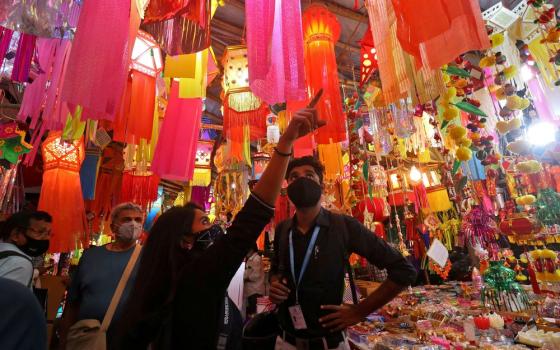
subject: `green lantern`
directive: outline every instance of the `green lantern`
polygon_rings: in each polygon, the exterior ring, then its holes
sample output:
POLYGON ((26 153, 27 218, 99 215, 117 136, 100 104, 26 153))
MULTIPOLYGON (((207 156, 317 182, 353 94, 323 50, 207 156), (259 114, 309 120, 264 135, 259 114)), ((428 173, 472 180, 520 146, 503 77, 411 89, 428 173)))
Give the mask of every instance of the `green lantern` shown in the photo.
POLYGON ((482 303, 497 311, 505 311, 516 312, 524 310, 528 308, 528 297, 525 291, 515 280, 515 272, 511 269, 505 267, 501 261, 490 261, 490 267, 484 272, 484 285, 481 291, 482 303))

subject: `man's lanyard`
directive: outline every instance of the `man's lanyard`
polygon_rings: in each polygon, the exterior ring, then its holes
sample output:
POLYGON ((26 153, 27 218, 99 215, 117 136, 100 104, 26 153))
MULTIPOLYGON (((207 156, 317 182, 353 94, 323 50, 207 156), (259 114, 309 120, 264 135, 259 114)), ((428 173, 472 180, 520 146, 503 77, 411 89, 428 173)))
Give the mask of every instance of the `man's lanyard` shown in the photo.
POLYGON ((308 245, 306 253, 301 267, 299 276, 300 277, 296 278, 295 269, 294 252, 293 243, 293 232, 294 231, 290 230, 289 237, 289 247, 291 270, 292 276, 294 280, 295 285, 296 301, 296 305, 300 304, 299 303, 298 288, 302 280, 304 274, 308 266, 310 258, 316 242, 320 228, 319 226, 316 226, 314 230, 310 241, 308 245))

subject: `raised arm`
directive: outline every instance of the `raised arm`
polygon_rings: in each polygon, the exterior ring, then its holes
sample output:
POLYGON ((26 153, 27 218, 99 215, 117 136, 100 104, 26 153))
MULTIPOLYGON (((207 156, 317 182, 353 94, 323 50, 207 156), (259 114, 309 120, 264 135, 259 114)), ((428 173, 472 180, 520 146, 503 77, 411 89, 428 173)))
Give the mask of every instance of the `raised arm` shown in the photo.
POLYGON ((317 119, 317 113, 315 109, 306 108, 301 110, 294 114, 290 123, 281 137, 273 155, 268 165, 259 181, 254 187, 253 192, 256 196, 267 204, 273 206, 280 193, 281 188, 289 160, 293 150, 293 144, 299 138, 304 136, 325 124, 325 122, 317 119))

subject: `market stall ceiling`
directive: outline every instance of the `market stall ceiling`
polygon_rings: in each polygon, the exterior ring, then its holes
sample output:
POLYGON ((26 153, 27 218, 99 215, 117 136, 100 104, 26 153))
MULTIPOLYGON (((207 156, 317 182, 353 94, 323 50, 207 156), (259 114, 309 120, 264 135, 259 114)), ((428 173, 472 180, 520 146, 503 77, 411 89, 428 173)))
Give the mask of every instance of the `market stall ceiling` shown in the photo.
MULTIPOLYGON (((369 21, 363 0, 358 1, 359 8, 354 10, 355 0, 323 0, 317 1, 326 5, 336 16, 341 26, 341 35, 335 49, 337 58, 340 80, 349 84, 342 88, 349 93, 353 93, 352 82, 359 80, 360 74, 360 41, 368 27, 369 21)), ((212 46, 218 60, 221 59, 225 46, 240 44, 244 33, 245 17, 245 7, 244 0, 224 0, 224 6, 219 7, 212 21, 211 30, 212 46)), ((206 106, 205 123, 215 123, 220 124, 222 116, 220 111, 221 103, 219 96, 221 92, 220 79, 215 79, 212 85, 208 87, 206 106)), ((484 10, 501 2, 506 8, 513 8, 523 0, 480 0, 481 9, 484 10)), ((303 10, 314 1, 308 0, 301 0, 303 10)))

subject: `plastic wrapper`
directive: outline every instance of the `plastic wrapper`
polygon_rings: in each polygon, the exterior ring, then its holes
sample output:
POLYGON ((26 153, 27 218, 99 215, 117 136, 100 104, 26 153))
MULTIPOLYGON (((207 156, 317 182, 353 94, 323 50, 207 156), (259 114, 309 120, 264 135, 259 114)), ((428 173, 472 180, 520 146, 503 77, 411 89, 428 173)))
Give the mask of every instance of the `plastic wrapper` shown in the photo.
POLYGON ((82 0, 3 0, 0 6, 0 25, 13 30, 41 37, 53 37, 69 39, 73 38, 80 12, 82 0))

